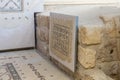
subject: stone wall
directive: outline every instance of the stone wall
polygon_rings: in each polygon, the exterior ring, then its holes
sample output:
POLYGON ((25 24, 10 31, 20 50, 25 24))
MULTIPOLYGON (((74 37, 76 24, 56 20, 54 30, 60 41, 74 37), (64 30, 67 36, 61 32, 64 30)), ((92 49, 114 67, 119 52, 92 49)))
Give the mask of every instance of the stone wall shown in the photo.
MULTIPOLYGON (((79 26, 78 33, 78 49, 77 58, 78 58, 76 66, 77 66, 76 72, 73 74, 70 75, 74 75, 75 79, 76 80, 120 80, 120 16, 112 15, 104 15, 99 17, 99 19, 104 23, 101 25, 83 25, 79 26)), ((38 14, 37 17, 37 49, 42 53, 48 56, 49 56, 49 20, 49 16, 38 14)), ((57 62, 51 58, 52 61, 56 63, 60 68, 61 66, 63 71, 68 70, 62 66, 57 63, 59 62, 57 62)), ((71 72, 67 71, 65 71, 69 74, 71 72)))
POLYGON ((120 80, 120 46, 120 16, 112 16, 114 15, 108 16, 108 15, 106 16, 100 16, 100 18, 103 22, 104 24, 103 26, 99 25, 84 25, 79 27, 78 38, 79 36, 78 53, 78 61, 76 75, 76 80, 120 80))

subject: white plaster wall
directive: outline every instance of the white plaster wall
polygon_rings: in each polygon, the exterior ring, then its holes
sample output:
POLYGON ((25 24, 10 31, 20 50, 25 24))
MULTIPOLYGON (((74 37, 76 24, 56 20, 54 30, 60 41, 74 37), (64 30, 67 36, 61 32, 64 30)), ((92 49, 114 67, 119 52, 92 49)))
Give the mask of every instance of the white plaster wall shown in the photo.
POLYGON ((45 0, 45 4, 47 5, 56 4, 107 4, 116 3, 120 2, 120 0, 45 0))
MULTIPOLYGON (((93 5, 100 6, 111 6, 120 7, 120 0, 44 0, 45 2, 45 11, 50 11, 59 10, 67 7, 71 7, 85 5, 91 5, 95 6, 93 5)), ((75 10, 73 9, 75 8, 71 9, 71 10, 75 10)))
POLYGON ((23 11, 19 12, 0 12, 0 50, 13 49, 18 48, 33 47, 35 46, 34 39, 34 12, 43 12, 43 2, 44 4, 43 0, 23 0, 23 11))

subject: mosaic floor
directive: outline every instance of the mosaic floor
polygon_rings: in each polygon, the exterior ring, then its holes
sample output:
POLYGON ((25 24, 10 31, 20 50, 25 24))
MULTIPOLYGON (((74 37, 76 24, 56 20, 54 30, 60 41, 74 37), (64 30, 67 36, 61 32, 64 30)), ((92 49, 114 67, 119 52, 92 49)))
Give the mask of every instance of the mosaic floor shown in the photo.
POLYGON ((47 61, 37 54, 35 50, 26 50, 24 51, 18 51, 12 52, 0 53, 0 80, 73 80, 71 79, 61 71, 53 65, 47 61))

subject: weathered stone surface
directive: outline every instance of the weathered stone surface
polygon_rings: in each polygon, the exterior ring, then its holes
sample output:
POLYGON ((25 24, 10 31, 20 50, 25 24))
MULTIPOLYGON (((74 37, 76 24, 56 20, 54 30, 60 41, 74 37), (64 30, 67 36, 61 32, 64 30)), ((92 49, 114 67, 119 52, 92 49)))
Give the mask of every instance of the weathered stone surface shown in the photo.
POLYGON ((117 29, 116 30, 116 36, 119 37, 120 37, 120 16, 115 16, 117 17, 114 17, 115 24, 117 29))
POLYGON ((82 46, 79 46, 78 51, 78 60, 80 63, 84 68, 91 68, 95 67, 96 61, 96 51, 91 49, 80 47, 82 46))
POLYGON ((100 46, 97 51, 98 52, 97 55, 97 60, 103 62, 116 61, 118 60, 118 56, 117 53, 118 55, 117 50, 117 43, 116 38, 112 39, 108 38, 104 38, 103 41, 103 42, 100 46))
POLYGON ((39 41, 37 41, 37 49, 42 53, 48 55, 49 54, 49 50, 48 46, 45 42, 39 41))
POLYGON ((36 19, 37 17, 36 22, 37 20, 37 26, 40 27, 48 27, 49 30, 49 16, 38 14, 37 13, 36 19))
POLYGON ((97 63, 96 67, 103 71, 104 73, 110 76, 114 79, 116 80, 120 80, 118 79, 119 73, 118 74, 119 68, 119 62, 117 61, 112 61, 114 62, 109 62, 97 63))
POLYGON ((117 48, 119 60, 120 60, 120 39, 117 39, 117 48))
POLYGON ((119 62, 119 68, 118 72, 119 78, 118 76, 119 80, 120 80, 120 60, 119 62))
POLYGON ((46 27, 37 27, 37 39, 47 43, 49 43, 49 29, 46 27))
POLYGON ((101 43, 102 31, 102 27, 98 25, 98 26, 93 25, 89 26, 90 25, 87 25, 79 27, 79 43, 82 42, 84 44, 90 45, 91 44, 96 44, 101 43))
POLYGON ((78 71, 79 76, 80 77, 75 80, 115 80, 113 79, 108 76, 102 71, 98 69, 88 69, 90 70, 86 70, 79 72, 78 71))
POLYGON ((108 16, 101 16, 101 18, 105 25, 104 32, 110 37, 116 37, 116 32, 117 30, 115 22, 113 18, 114 17, 108 16))

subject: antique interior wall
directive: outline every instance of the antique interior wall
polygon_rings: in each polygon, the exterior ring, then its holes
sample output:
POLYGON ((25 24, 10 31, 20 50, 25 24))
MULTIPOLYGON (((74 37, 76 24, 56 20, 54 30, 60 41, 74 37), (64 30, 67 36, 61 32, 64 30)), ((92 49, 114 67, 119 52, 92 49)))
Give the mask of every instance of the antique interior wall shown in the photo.
MULTIPOLYGON (((51 43, 48 43, 46 42, 48 41, 41 39, 43 38, 47 39, 49 42, 49 36, 50 34, 48 33, 49 29, 49 12, 63 13, 71 15, 75 15, 79 16, 79 20, 78 37, 78 42, 77 46, 78 48, 78 52, 76 53, 77 63, 76 65, 77 67, 74 75, 76 79, 74 80, 116 80, 120 80, 120 67, 119 69, 120 63, 120 57, 119 59, 120 53, 120 35, 119 37, 120 29, 120 10, 119 3, 114 3, 110 4, 108 3, 104 3, 106 4, 88 5, 89 4, 84 5, 80 5, 76 4, 77 5, 65 4, 58 4, 60 5, 53 4, 45 5, 45 13, 40 14, 36 17, 38 17, 38 24, 39 24, 41 20, 43 21, 42 24, 37 26, 40 28, 37 28, 38 32, 37 34, 39 37, 38 36, 38 41, 40 41, 43 43, 47 43, 48 44, 44 44, 38 43, 38 49, 44 53, 42 54, 49 55, 49 47, 47 46, 51 43), (44 23, 45 26, 43 26, 44 23), (40 44, 42 45, 40 46, 39 46, 40 44)), ((51 59, 56 65, 60 67, 65 71, 71 75, 71 72, 65 70, 68 70, 60 64, 54 59, 51 58, 51 59)))
POLYGON ((0 3, 0 50, 13 49, 17 48, 34 47, 34 12, 43 12, 43 0, 33 0, 35 1, 31 0, 1 0, 0 3))
POLYGON ((58 10, 61 8, 65 8, 67 6, 71 6, 80 5, 78 6, 83 5, 107 5, 105 6, 111 5, 120 6, 119 3, 120 5, 120 0, 45 0, 45 9, 46 11, 53 10, 57 9, 58 10))

